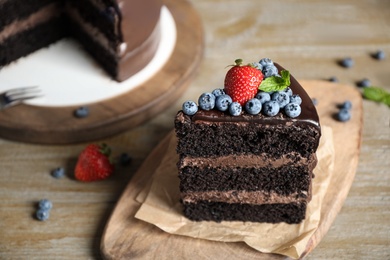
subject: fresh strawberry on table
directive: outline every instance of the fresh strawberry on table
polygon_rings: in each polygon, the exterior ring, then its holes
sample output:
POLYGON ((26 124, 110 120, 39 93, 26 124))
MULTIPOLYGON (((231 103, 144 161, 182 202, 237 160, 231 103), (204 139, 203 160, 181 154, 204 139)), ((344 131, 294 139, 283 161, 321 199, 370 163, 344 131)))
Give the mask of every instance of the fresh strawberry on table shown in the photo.
POLYGON ((258 91, 259 86, 264 78, 263 74, 260 70, 249 64, 247 65, 242 65, 242 59, 236 59, 235 64, 227 73, 225 77, 225 87, 224 85, 225 93, 227 94, 232 98, 233 102, 238 102, 243 106, 249 100, 255 97, 258 91))
POLYGON ((110 155, 111 151, 110 147, 105 144, 98 145, 96 144, 90 144, 80 153, 75 169, 75 178, 78 180, 87 182, 91 181, 102 180, 108 178, 113 173, 114 169, 114 164, 110 160, 110 155))

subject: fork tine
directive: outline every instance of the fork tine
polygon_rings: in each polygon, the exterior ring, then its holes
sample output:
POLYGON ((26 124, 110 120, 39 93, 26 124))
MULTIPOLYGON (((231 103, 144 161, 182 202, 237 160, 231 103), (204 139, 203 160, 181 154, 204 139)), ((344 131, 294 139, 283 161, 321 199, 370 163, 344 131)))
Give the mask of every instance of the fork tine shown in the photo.
POLYGON ((26 100, 39 97, 43 96, 44 95, 39 95, 31 93, 26 93, 24 94, 16 95, 12 95, 8 96, 8 98, 11 102, 20 101, 26 100))
POLYGON ((37 86, 33 86, 29 87, 23 87, 11 89, 5 92, 3 96, 6 102, 5 106, 8 107, 18 104, 26 100, 36 98, 42 96, 40 90, 37 86))
POLYGON ((20 87, 7 90, 6 93, 7 95, 11 95, 15 94, 28 92, 35 91, 40 91, 39 88, 39 86, 29 86, 25 87, 20 87))

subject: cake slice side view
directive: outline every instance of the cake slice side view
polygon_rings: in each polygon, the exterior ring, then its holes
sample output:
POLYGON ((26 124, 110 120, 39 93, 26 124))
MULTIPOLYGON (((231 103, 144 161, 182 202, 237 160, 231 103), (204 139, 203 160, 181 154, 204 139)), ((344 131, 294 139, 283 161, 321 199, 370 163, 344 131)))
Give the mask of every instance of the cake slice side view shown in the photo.
MULTIPOLYGON (((214 90, 206 101, 202 97, 198 100, 199 106, 192 102, 185 102, 175 118, 175 128, 178 139, 177 151, 180 157, 178 164, 181 198, 185 216, 192 220, 231 221, 247 221, 276 223, 280 222, 299 223, 305 218, 306 207, 311 199, 311 182, 313 177, 313 170, 317 163, 316 153, 321 133, 317 112, 310 98, 296 80, 280 66, 267 59, 263 59, 258 63, 254 63, 249 66, 255 74, 259 71, 261 75, 254 92, 242 88, 244 79, 253 80, 253 74, 246 75, 239 80, 239 91, 229 89, 225 79, 225 89, 214 90), (275 80, 280 90, 269 92, 260 89, 266 85, 275 80), (228 97, 225 106, 221 105, 225 98, 226 92, 233 93, 230 101, 228 97), (195 105, 196 112, 189 111, 189 104, 195 105), (243 99, 240 91, 245 91, 247 96, 243 99), (241 108, 241 113, 235 112, 241 108), (264 64, 264 60, 269 62, 264 64)), ((233 67, 248 67, 240 64, 233 67)), ((240 68, 234 77, 241 74, 240 68)))

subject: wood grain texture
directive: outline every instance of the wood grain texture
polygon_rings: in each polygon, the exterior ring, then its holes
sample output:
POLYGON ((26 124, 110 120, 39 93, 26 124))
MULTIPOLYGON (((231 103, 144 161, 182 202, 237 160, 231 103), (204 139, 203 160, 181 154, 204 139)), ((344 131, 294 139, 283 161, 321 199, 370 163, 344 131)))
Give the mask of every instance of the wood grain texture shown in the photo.
MULTIPOLYGON (((191 0, 191 4, 198 11, 204 28, 205 50, 198 74, 181 97, 172 102, 171 106, 145 123, 120 134, 98 140, 110 144, 116 156, 123 152, 131 154, 134 162, 128 167, 117 167, 117 173, 106 181, 87 184, 77 182, 71 177, 75 159, 85 143, 64 145, 39 145, 0 139, 0 259, 101 259, 100 246, 103 230, 114 207, 134 174, 148 155, 173 128, 173 117, 186 99, 196 100, 201 93, 222 85, 225 71, 224 67, 238 58, 250 61, 267 56, 283 65, 299 80, 325 80, 334 75, 343 84, 354 86, 357 81, 365 77, 369 78, 373 85, 380 86, 390 91, 390 2, 366 0, 331 0, 327 1, 295 0, 268 1, 264 0, 191 0), (42 223, 33 219, 37 200, 45 197, 51 199, 54 205, 49 221, 42 223), (60 166, 67 167, 67 177, 58 181, 50 176, 50 170, 60 166), (338 66, 337 60, 349 55, 355 60, 355 66, 349 69, 338 66), (387 55, 386 60, 378 61, 370 56, 378 49, 383 49, 387 55)), ((360 158, 354 181, 343 206, 328 232, 305 259, 362 259, 367 260, 390 259, 390 111, 388 106, 363 99, 363 126, 360 158)), ((235 247, 223 246, 228 253, 234 254, 235 247)), ((149 250, 155 250, 157 245, 150 244, 149 250)), ((198 241, 190 246, 200 247, 198 241)), ((242 257, 249 256, 249 252, 243 252, 242 257)))
POLYGON ((166 5, 174 18, 177 30, 177 39, 175 48, 171 56, 161 70, 140 86, 119 96, 87 105, 90 111, 90 116, 83 118, 77 118, 72 114, 80 106, 56 107, 47 107, 33 106, 24 104, 4 111, 0 114, 0 136, 19 141, 49 144, 65 144, 78 142, 93 141, 117 134, 130 129, 150 119, 168 107, 174 101, 183 94, 197 70, 203 54, 203 29, 197 13, 186 0, 177 1, 167 0, 166 5))
MULTIPOLYGON (((177 236, 166 233, 150 224, 139 220, 134 217, 141 204, 136 201, 136 197, 145 184, 151 179, 162 158, 165 153, 170 139, 171 132, 144 162, 127 187, 112 214, 102 238, 102 253, 108 259, 192 259, 194 255, 198 259, 248 259, 248 257, 252 259, 283 259, 281 256, 260 253, 250 248, 243 243, 224 243, 191 238, 182 236, 177 236), (148 250, 151 244, 155 246, 156 250, 148 250)), ((302 86, 306 89, 311 97, 318 97, 318 110, 321 124, 332 128, 334 137, 335 155, 335 173, 330 182, 328 190, 321 208, 321 219, 318 228, 308 243, 303 256, 309 253, 317 246, 332 224, 343 204, 353 181, 356 171, 360 149, 363 111, 361 95, 355 88, 347 85, 334 84, 323 81, 301 81, 302 86), (334 115, 338 110, 337 106, 341 104, 347 98, 351 100, 353 108, 351 112, 354 116, 348 123, 342 123, 335 120, 334 115), (328 92, 333 94, 323 95, 328 92)))

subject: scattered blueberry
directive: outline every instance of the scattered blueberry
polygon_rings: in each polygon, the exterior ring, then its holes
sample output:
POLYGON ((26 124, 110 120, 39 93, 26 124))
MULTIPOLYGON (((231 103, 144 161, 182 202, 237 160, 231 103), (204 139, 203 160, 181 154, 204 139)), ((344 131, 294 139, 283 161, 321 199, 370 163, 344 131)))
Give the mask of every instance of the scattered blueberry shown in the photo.
POLYGON ((265 104, 264 103, 271 100, 271 97, 269 93, 268 92, 264 92, 260 91, 262 92, 258 92, 255 97, 256 98, 260 100, 261 104, 265 104))
POLYGON ((336 116, 338 121, 345 122, 349 120, 350 120, 351 116, 350 111, 347 109, 340 109, 336 116))
POLYGON ((89 114, 89 108, 85 106, 81 106, 83 107, 80 107, 74 111, 74 115, 78 118, 83 118, 88 116, 89 114))
POLYGON ((43 199, 39 201, 38 205, 39 209, 48 210, 50 210, 52 207, 52 202, 50 200, 46 199, 43 199))
POLYGON ((291 96, 290 99, 290 103, 295 103, 299 105, 301 105, 302 101, 301 97, 297 94, 295 94, 291 96))
POLYGON ((329 81, 332 82, 339 82, 338 78, 334 76, 333 76, 329 78, 329 81))
POLYGON ((301 108, 299 104, 295 103, 290 103, 285 106, 284 110, 287 116, 293 118, 298 117, 301 113, 301 108))
POLYGON ((273 61, 271 59, 267 58, 264 58, 259 61, 260 64, 263 68, 270 65, 274 65, 273 61))
POLYGON ((371 86, 371 83, 369 79, 365 78, 361 80, 362 81, 357 82, 357 86, 362 87, 367 87, 371 86))
POLYGON ((282 92, 286 92, 290 97, 294 94, 293 93, 290 87, 288 87, 283 90, 282 91, 282 92))
POLYGON ((346 68, 349 68, 353 66, 354 64, 354 62, 352 58, 348 57, 340 61, 340 65, 346 68))
POLYGON ((183 113, 187 115, 193 115, 198 111, 198 107, 194 101, 185 101, 182 106, 183 113))
POLYGON ((276 92, 272 94, 271 99, 272 100, 278 102, 280 108, 284 108, 289 102, 290 104, 290 99, 289 95, 285 92, 281 91, 282 92, 276 92))
POLYGON ((51 172, 51 175, 55 178, 60 178, 64 177, 65 173, 65 169, 63 167, 59 167, 55 169, 51 172))
POLYGON ((278 102, 272 100, 265 103, 264 104, 262 110, 265 115, 270 116, 274 116, 279 113, 280 108, 278 102))
POLYGON ((316 98, 312 98, 312 102, 314 106, 318 105, 318 100, 316 98))
POLYGON ((120 156, 120 163, 122 166, 126 166, 130 164, 132 160, 132 157, 130 156, 126 153, 122 153, 120 156))
POLYGON ((386 56, 384 51, 382 50, 378 50, 377 52, 373 54, 373 57, 378 60, 382 60, 385 59, 385 55, 386 56))
POLYGON ((263 70, 263 66, 258 62, 254 62, 253 64, 252 62, 252 66, 257 69, 261 71, 263 70))
POLYGON ((221 95, 216 98, 215 105, 216 108, 221 111, 225 111, 228 110, 230 104, 233 102, 230 96, 225 94, 221 95))
POLYGON ((352 105, 351 101, 348 100, 346 101, 340 105, 340 109, 345 109, 350 110, 352 107, 352 105))
POLYGON ((260 113, 262 106, 262 105, 259 99, 255 98, 252 99, 246 102, 245 107, 246 112, 252 115, 256 115, 260 113))
POLYGON ((217 88, 219 89, 214 89, 212 92, 212 93, 216 98, 221 95, 225 94, 225 91, 223 89, 217 88))
POLYGON ((265 78, 278 75, 278 68, 277 70, 276 66, 272 65, 268 65, 264 67, 263 68, 262 72, 264 76, 264 78, 265 78))
POLYGON ((215 104, 215 96, 211 93, 210 93, 206 92, 208 93, 203 93, 199 98, 198 103, 201 109, 206 110, 210 110, 214 108, 215 104))
POLYGON ((242 110, 242 106, 237 102, 232 102, 229 106, 229 113, 233 116, 239 116, 241 114, 242 110))
POLYGON ((49 218, 50 214, 50 211, 48 210, 42 209, 38 209, 36 212, 36 218, 41 221, 45 221, 49 218))

